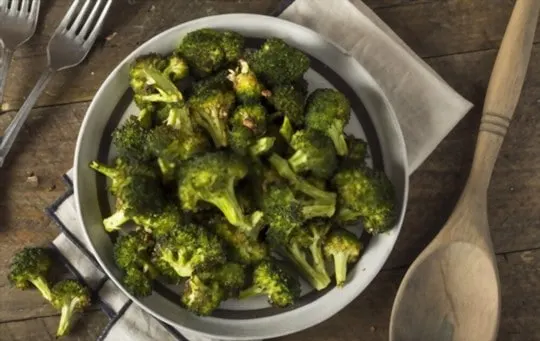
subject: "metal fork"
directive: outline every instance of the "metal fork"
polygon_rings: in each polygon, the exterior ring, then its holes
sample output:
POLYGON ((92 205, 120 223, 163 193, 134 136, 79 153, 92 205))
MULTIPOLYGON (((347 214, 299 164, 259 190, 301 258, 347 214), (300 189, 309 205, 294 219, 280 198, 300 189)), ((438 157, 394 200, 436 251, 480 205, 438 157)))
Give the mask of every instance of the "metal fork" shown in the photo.
POLYGON ((3 96, 4 88, 6 84, 7 74, 13 55, 14 51, 29 40, 35 33, 40 5, 41 0, 0 0, 0 42, 3 47, 3 53, 0 53, 1 58, 0 63, 0 108, 3 101, 3 96))
POLYGON ((75 0, 71 6, 50 40, 47 48, 48 62, 48 66, 39 79, 28 97, 19 110, 17 114, 6 130, 5 134, 0 143, 0 166, 1 168, 16 138, 27 118, 32 108, 54 73, 63 70, 74 67, 82 62, 86 57, 94 43, 102 26, 108 12, 112 4, 112 0, 96 0, 98 1, 87 0, 80 6, 82 0, 75 0))

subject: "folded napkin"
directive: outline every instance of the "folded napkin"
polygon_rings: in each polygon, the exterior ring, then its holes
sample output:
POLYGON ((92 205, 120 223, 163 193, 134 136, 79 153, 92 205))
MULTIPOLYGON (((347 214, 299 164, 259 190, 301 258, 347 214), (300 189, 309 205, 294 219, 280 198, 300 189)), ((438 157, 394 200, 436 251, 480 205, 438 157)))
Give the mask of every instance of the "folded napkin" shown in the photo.
MULTIPOLYGON (((417 168, 456 124, 473 106, 453 90, 426 64, 412 51, 360 0, 287 0, 274 15, 310 28, 333 42, 345 52, 358 60, 374 78, 388 97, 395 110, 404 135, 411 172, 417 168)), ((105 313, 111 319, 98 340, 102 341, 167 341, 171 340, 210 341, 201 336, 180 331, 158 320, 131 302, 106 276, 93 256, 88 250, 77 216, 71 181, 71 170, 64 177, 70 189, 46 211, 60 227, 62 232, 52 243, 59 252, 69 268, 92 289, 105 313)))

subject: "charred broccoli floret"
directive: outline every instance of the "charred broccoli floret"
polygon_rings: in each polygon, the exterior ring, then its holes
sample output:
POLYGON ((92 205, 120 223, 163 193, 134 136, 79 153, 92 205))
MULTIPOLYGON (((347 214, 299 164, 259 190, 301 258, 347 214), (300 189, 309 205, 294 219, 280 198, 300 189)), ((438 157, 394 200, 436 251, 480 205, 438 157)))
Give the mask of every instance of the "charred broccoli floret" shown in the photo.
POLYGON ((148 275, 138 268, 130 267, 124 272, 122 279, 122 283, 126 290, 130 293, 136 297, 144 297, 148 296, 152 294, 153 286, 153 280, 148 275))
POLYGON ((136 268, 140 270, 151 278, 155 278, 157 275, 157 271, 151 261, 151 255, 154 245, 154 241, 150 235, 142 231, 132 231, 118 237, 114 243, 113 252, 115 262, 124 272, 130 268, 136 268))
POLYGON ((269 38, 263 44, 260 49, 249 55, 247 60, 254 72, 261 77, 262 81, 271 85, 275 85, 289 83, 293 82, 302 77, 309 68, 310 61, 306 54, 288 44, 280 38, 269 38))
POLYGON ((235 104, 235 96, 233 92, 214 89, 209 89, 190 97, 189 104, 191 112, 196 123, 207 131, 212 138, 214 145, 218 148, 228 146, 228 134, 227 136, 228 127, 227 123, 231 111, 235 104))
POLYGON ((360 167, 358 168, 346 168, 337 172, 331 181, 338 194, 338 203, 337 218, 340 222, 345 224, 352 223, 362 220, 365 229, 368 233, 375 234, 381 233, 390 229, 393 225, 396 217, 395 213, 394 192, 393 186, 383 171, 376 171, 367 167, 360 167))
POLYGON ((185 59, 184 59, 176 52, 167 57, 167 62, 166 66, 162 72, 167 76, 174 82, 181 80, 185 78, 189 75, 189 67, 185 59))
POLYGON ((304 173, 308 172, 319 178, 326 179, 330 178, 336 170, 338 165, 338 158, 332 141, 324 134, 318 131, 310 130, 298 130, 292 137, 290 143, 295 152, 288 160, 293 170, 297 173, 304 173))
POLYGON ((47 276, 52 264, 52 260, 47 250, 40 247, 26 247, 14 254, 10 266, 8 278, 11 284, 17 288, 22 290, 29 289, 32 285, 37 289, 46 300, 51 301, 52 299, 51 289, 47 279, 47 276))
POLYGON ((225 290, 216 281, 204 282, 199 276, 194 275, 185 282, 184 289, 181 297, 181 301, 186 308, 193 313, 200 316, 210 316, 214 310, 218 308, 222 301, 225 300, 226 294, 225 290))
POLYGON ((352 233, 344 229, 334 229, 329 233, 324 242, 324 253, 326 257, 333 260, 334 264, 336 284, 339 287, 343 287, 346 281, 347 275, 347 268, 348 264, 354 263, 359 259, 363 246, 359 239, 352 233))
POLYGON ((241 59, 239 61, 239 66, 235 69, 229 71, 228 79, 232 82, 234 91, 240 103, 257 103, 265 90, 264 86, 258 79, 254 72, 250 70, 249 64, 245 60, 241 59))
POLYGON ((183 222, 182 212, 176 204, 172 202, 166 202, 163 207, 155 211, 153 211, 143 215, 136 215, 132 217, 134 223, 144 228, 147 233, 151 233, 155 238, 168 234, 170 231, 183 222))
POLYGON ((253 280, 250 286, 239 293, 239 298, 243 299, 257 295, 267 295, 268 301, 272 306, 284 308, 294 304, 300 296, 301 291, 300 282, 275 261, 271 260, 265 260, 257 265, 253 272, 253 280))
POLYGON ((114 130, 112 134, 112 142, 117 150, 119 156, 130 159, 143 162, 149 161, 152 156, 145 148, 148 129, 144 127, 139 119, 139 117, 132 115, 121 125, 114 130))
POLYGON ((256 238, 262 226, 261 221, 262 213, 257 211, 249 216, 246 215, 239 203, 235 190, 236 183, 248 175, 248 166, 244 160, 237 155, 227 151, 218 151, 198 156, 186 161, 179 169, 178 180, 178 194, 184 210, 191 211, 199 211, 199 201, 210 203, 218 208, 232 225, 236 226, 251 237, 256 238))
POLYGON ((266 243, 254 240, 232 225, 223 217, 221 215, 217 215, 210 220, 210 226, 213 230, 224 242, 227 254, 231 260, 244 264, 255 264, 268 257, 269 251, 266 243))
POLYGON ((340 168, 344 168, 351 167, 355 168, 360 167, 365 165, 365 161, 368 153, 368 146, 366 141, 360 138, 352 136, 346 136, 347 147, 349 153, 340 160, 340 168))
POLYGON ((321 203, 325 203, 331 205, 336 205, 336 193, 325 191, 314 186, 302 177, 296 174, 289 165, 288 161, 275 153, 274 153, 267 159, 270 163, 279 174, 282 177, 288 181, 293 186, 295 190, 299 191, 316 200, 321 203))
POLYGON ((227 263, 218 266, 218 267, 209 269, 196 274, 201 280, 207 283, 212 282, 217 282, 220 287, 224 290, 225 298, 236 297, 241 288, 244 286, 246 279, 245 266, 241 264, 233 262, 225 262, 227 263))
POLYGON ((194 83, 191 90, 192 95, 196 95, 208 90, 218 90, 227 92, 234 91, 233 84, 229 79, 229 71, 226 69, 217 72, 209 76, 199 80, 194 83))
POLYGON ((120 157, 115 159, 114 165, 110 165, 97 161, 92 161, 89 165, 90 168, 107 177, 111 182, 109 189, 113 195, 117 193, 117 192, 128 179, 133 176, 142 176, 154 178, 157 178, 158 175, 155 168, 145 163, 135 162, 120 157))
POLYGON ((226 262, 225 250, 220 240, 215 234, 211 233, 201 226, 193 224, 186 224, 174 230, 167 236, 157 241, 154 250, 156 259, 166 262, 181 277, 190 277, 195 271, 204 269, 226 262))
POLYGON ((308 96, 306 104, 306 128, 320 131, 327 135, 333 142, 338 155, 343 156, 347 155, 348 151, 347 143, 345 139, 344 128, 350 119, 351 111, 350 103, 344 94, 337 90, 328 88, 322 88, 314 91, 308 96))
POLYGON ((296 128, 302 127, 305 121, 304 112, 304 108, 306 97, 302 91, 293 84, 281 84, 272 88, 270 92, 266 92, 266 97, 270 103, 277 111, 282 113, 289 119, 293 126, 298 127, 296 128))
POLYGON ((257 138, 261 136, 266 132, 267 126, 266 117, 267 113, 265 108, 259 104, 244 104, 236 107, 230 120, 231 129, 229 133, 229 145, 233 151, 241 155, 247 155, 250 150, 250 147, 257 143, 257 138))
POLYGON ((82 312, 91 305, 91 300, 90 293, 87 287, 75 280, 67 279, 68 280, 63 280, 54 285, 52 289, 52 305, 61 312, 61 315, 56 334, 57 337, 67 336, 74 325, 77 313, 82 312))

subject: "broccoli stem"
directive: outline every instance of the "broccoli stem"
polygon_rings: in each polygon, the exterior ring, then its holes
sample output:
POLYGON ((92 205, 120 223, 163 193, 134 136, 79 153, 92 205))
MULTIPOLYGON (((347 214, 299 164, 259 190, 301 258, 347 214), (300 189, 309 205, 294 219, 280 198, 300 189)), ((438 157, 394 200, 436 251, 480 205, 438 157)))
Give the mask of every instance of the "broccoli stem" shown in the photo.
POLYGON ((310 245, 310 251, 312 255, 314 267, 320 273, 324 273, 328 275, 325 264, 324 256, 322 250, 320 243, 315 242, 310 245))
POLYGON ((211 112, 205 115, 198 115, 197 123, 203 127, 210 135, 214 143, 217 148, 224 147, 228 146, 228 139, 225 124, 222 117, 227 117, 222 113, 217 111, 214 108, 211 112))
POLYGON ((303 172, 309 170, 309 158, 307 154, 301 150, 297 150, 288 160, 288 161, 294 172, 298 173, 303 172))
POLYGON ((190 134, 194 131, 189 115, 189 109, 185 106, 175 106, 169 109, 169 114, 166 120, 166 125, 170 126, 185 133, 190 134))
POLYGON ((114 214, 107 218, 103 220, 104 227, 107 232, 111 232, 119 230, 123 224, 130 220, 130 219, 125 213, 123 210, 119 210, 114 213, 114 214))
POLYGON ((336 283, 337 286, 342 287, 344 284, 346 280, 347 274, 347 264, 348 258, 346 254, 344 253, 333 253, 335 273, 336 283))
POLYGON ((293 244, 287 252, 290 258, 303 275, 303 276, 310 284, 314 288, 318 291, 322 290, 330 284, 331 280, 329 276, 325 270, 321 272, 311 266, 307 260, 303 251, 297 245, 293 244))
POLYGON ((245 299, 254 296, 262 294, 262 290, 257 286, 254 285, 243 290, 242 289, 238 295, 239 300, 240 299, 245 299))
POLYGON ((141 126, 146 129, 150 129, 152 125, 152 112, 145 108, 141 110, 138 116, 138 120, 141 126))
POLYGON ((52 294, 49 286, 45 278, 41 277, 37 277, 30 280, 33 285, 39 290, 42 295, 46 300, 51 301, 52 299, 52 294))
POLYGON ((343 127, 340 120, 335 119, 327 130, 327 134, 333 142, 336 149, 337 154, 340 156, 344 156, 348 154, 348 148, 343 131, 343 127))
POLYGON ((168 263, 180 277, 190 277, 193 272, 192 266, 189 266, 189 260, 184 251, 178 251, 177 257, 174 256, 172 251, 169 250, 165 250, 162 255, 162 259, 168 263))
POLYGON ((311 219, 317 217, 331 217, 334 215, 335 211, 335 205, 330 204, 326 204, 322 203, 324 204, 316 204, 303 207, 302 210, 303 215, 306 220, 311 219))
POLYGON ((336 198, 336 194, 331 192, 327 192, 320 189, 312 185, 308 182, 301 178, 296 175, 289 165, 288 161, 284 159, 280 156, 274 153, 269 157, 269 161, 279 174, 281 176, 286 179, 294 186, 296 190, 300 191, 315 199, 319 199, 321 203, 327 203, 335 206, 336 198))
POLYGON ((156 87, 160 94, 148 95, 143 95, 142 98, 147 101, 179 102, 183 101, 183 97, 181 93, 175 85, 170 79, 153 67, 149 66, 144 67, 144 71, 153 84, 156 84, 156 87))
POLYGON ((287 142, 291 142, 290 141, 294 132, 290 121, 287 116, 285 116, 281 127, 279 131, 280 133, 287 142))
POLYGON ((89 166, 94 170, 109 178, 113 179, 117 177, 119 174, 119 172, 117 168, 95 161, 92 161, 89 166))
POLYGON ((269 151, 273 146, 275 142, 276 138, 274 137, 264 137, 259 139, 251 146, 250 147, 250 154, 254 157, 256 157, 269 151))
POLYGON ((342 208, 340 209, 339 209, 337 214, 337 218, 339 221, 348 223, 350 222, 354 222, 360 219, 361 215, 357 212, 354 211, 347 208, 342 208))
POLYGON ((80 300, 78 298, 74 298, 69 305, 62 306, 60 319, 56 335, 59 337, 67 335, 70 329, 71 325, 71 320, 73 316, 75 307, 76 307, 80 300))

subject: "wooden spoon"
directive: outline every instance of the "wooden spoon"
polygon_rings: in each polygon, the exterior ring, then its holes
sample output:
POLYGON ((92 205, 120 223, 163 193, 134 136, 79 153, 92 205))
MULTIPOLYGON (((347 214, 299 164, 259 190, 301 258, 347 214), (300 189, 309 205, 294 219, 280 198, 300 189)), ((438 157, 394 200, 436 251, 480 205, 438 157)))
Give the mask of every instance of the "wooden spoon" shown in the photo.
POLYGON ((390 341, 496 341, 499 324, 501 304, 500 300, 499 277, 489 229, 487 213, 487 192, 492 172, 503 140, 519 99, 528 66, 540 8, 540 0, 517 0, 504 36, 489 83, 471 171, 468 180, 461 196, 445 226, 409 268, 397 293, 391 315, 390 328, 390 341))

